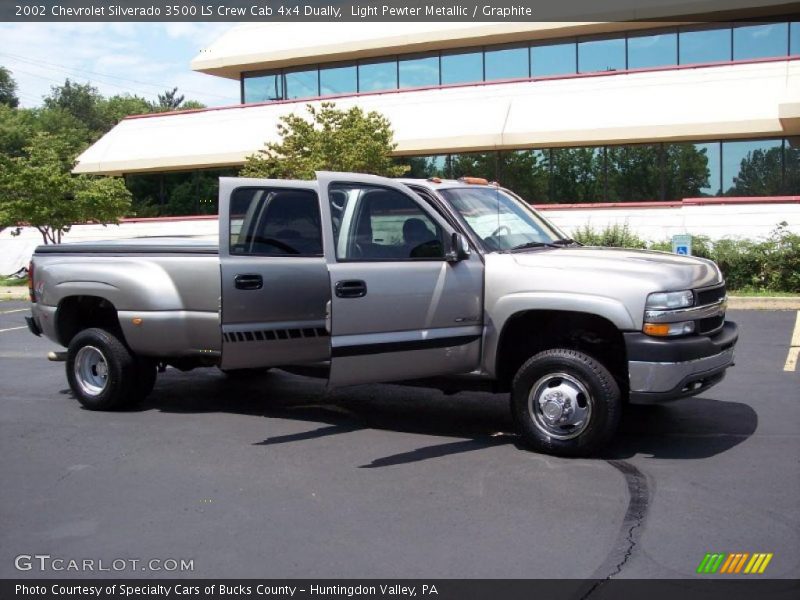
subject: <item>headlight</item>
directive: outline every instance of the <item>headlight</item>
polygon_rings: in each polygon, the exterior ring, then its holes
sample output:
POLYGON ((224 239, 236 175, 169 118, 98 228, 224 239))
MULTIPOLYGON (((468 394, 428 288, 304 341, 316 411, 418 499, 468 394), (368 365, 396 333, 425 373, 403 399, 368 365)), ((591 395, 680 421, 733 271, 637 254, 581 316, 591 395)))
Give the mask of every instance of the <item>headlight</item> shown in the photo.
POLYGON ((695 329, 695 324, 693 320, 673 323, 645 323, 643 329, 644 333, 652 336, 663 337, 686 335, 693 333, 695 329))
POLYGON ((666 292, 653 293, 648 296, 645 306, 646 310, 667 310, 684 308, 692 306, 694 302, 694 293, 690 290, 684 290, 686 291, 666 292))

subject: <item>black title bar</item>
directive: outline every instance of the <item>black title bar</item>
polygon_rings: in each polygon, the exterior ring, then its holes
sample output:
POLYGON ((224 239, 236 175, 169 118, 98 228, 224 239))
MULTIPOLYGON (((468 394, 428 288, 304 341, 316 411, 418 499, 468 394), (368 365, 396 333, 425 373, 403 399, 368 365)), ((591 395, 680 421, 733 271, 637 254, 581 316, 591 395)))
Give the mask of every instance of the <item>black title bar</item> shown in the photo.
POLYGON ((737 13, 753 15, 753 9, 764 17, 798 11, 800 3, 781 0, 477 0, 330 0, 326 2, 318 0, 1 0, 0 5, 0 21, 18 22, 145 21, 269 21, 278 22, 301 21, 337 21, 346 22, 375 21, 453 21, 470 22, 557 21, 581 21, 674 20, 678 16, 693 21, 711 21, 736 17, 737 13))

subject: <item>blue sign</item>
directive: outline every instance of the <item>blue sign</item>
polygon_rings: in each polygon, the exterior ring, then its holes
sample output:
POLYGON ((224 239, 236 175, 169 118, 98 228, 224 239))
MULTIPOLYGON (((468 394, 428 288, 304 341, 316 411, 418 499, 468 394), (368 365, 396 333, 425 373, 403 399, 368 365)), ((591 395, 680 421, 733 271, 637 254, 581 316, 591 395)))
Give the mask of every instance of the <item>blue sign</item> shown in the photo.
POLYGON ((676 254, 688 256, 692 255, 692 236, 688 235, 674 235, 672 238, 672 252, 676 254))

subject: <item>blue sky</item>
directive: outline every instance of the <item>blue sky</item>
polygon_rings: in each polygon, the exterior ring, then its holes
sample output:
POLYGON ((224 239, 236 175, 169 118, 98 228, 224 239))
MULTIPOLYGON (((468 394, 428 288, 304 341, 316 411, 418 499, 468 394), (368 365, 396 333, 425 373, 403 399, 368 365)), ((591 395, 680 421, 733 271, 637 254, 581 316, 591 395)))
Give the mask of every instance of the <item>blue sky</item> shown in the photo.
POLYGON ((92 83, 105 95, 134 94, 154 100, 158 93, 176 86, 186 98, 198 100, 209 106, 239 103, 239 82, 190 71, 189 64, 192 58, 235 24, 231 23, 178 23, 0 23, 0 65, 10 69, 17 84, 21 105, 27 107, 39 106, 51 87, 62 83, 67 77, 75 81, 92 83))

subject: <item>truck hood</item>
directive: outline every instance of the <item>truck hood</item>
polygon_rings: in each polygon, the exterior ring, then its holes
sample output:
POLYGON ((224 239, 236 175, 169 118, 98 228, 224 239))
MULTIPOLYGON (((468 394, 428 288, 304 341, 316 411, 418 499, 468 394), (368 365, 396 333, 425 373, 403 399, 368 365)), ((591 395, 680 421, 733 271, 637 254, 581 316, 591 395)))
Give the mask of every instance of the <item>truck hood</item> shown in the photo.
POLYGON ((652 291, 689 289, 709 286, 722 282, 722 276, 717 266, 710 260, 694 257, 682 256, 664 252, 594 247, 576 247, 518 252, 511 255, 519 267, 534 267, 538 269, 555 269, 569 272, 575 277, 601 278, 609 285, 613 285, 615 280, 624 280, 635 279, 643 283, 648 282, 652 291))

